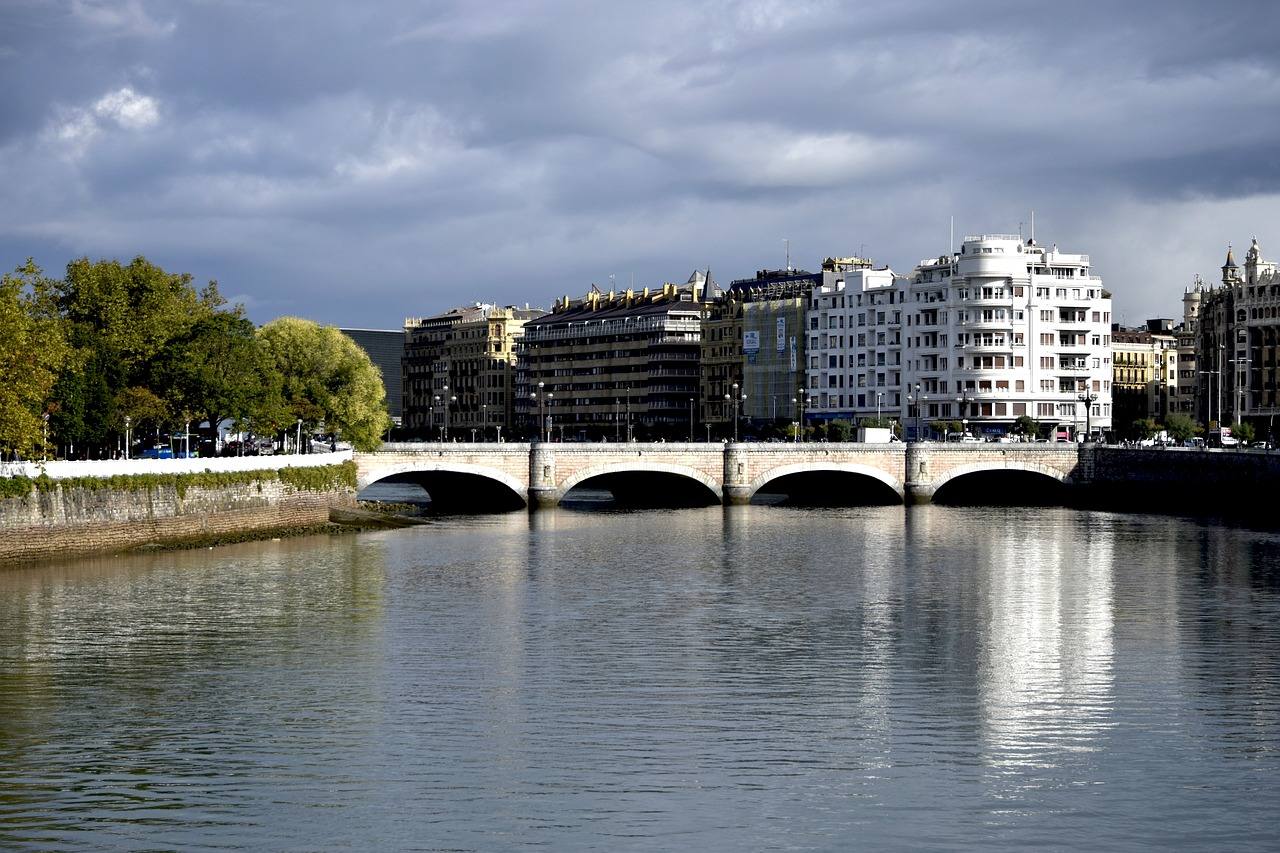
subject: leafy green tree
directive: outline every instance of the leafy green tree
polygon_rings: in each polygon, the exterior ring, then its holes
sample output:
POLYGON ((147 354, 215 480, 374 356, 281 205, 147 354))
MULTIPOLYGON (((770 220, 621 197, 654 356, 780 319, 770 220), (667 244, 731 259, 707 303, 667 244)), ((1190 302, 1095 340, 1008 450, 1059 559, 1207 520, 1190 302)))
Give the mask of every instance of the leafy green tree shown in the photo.
MULTIPOLYGON (((54 390, 56 431, 60 441, 100 447, 109 443, 122 427, 124 412, 117 407, 128 389, 146 389, 157 397, 165 397, 166 389, 161 380, 160 362, 170 344, 189 335, 194 327, 225 304, 214 282, 197 293, 190 275, 169 273, 140 256, 126 265, 114 260, 77 259, 68 264, 65 278, 56 285, 56 304, 66 321, 68 337, 74 351, 54 390)), ((171 410, 173 418, 182 413, 171 410)))
POLYGON ((1015 420, 1014 429, 1015 433, 1024 436, 1035 437, 1039 435, 1040 426, 1037 420, 1028 415, 1021 415, 1015 420))
POLYGON ((853 425, 849 421, 841 419, 832 420, 827 426, 826 436, 829 442, 846 442, 852 440, 854 433, 853 425))
POLYGON ((185 335, 171 340, 156 360, 153 374, 156 378, 153 387, 162 388, 169 410, 195 421, 208 420, 211 430, 224 420, 247 421, 273 391, 268 360, 255 332, 254 326, 238 308, 230 311, 211 311, 197 321, 185 335))
POLYGON ((58 286, 58 305, 73 328, 73 342, 78 346, 90 345, 112 356, 125 376, 130 378, 162 351, 170 341, 187 333, 194 324, 225 303, 212 281, 200 294, 194 289, 191 275, 169 273, 140 256, 126 266, 115 260, 90 261, 84 257, 68 264, 65 278, 58 286))
POLYGON ((1142 418, 1134 421, 1131 425, 1130 429, 1132 437, 1139 440, 1144 440, 1152 438, 1159 429, 1159 425, 1152 419, 1148 418, 1142 418))
POLYGON ((895 423, 891 418, 885 417, 865 417, 860 419, 858 425, 864 428, 893 428, 895 423))
POLYGON ((57 315, 53 297, 55 282, 47 278, 33 260, 29 260, 0 279, 0 378, 0 448, 30 456, 43 443, 45 431, 44 415, 48 414, 53 387, 68 355, 63 325, 57 315))
POLYGON ((1201 428, 1188 415, 1180 413, 1172 413, 1165 420, 1165 428, 1172 439, 1179 443, 1191 438, 1201 432, 1201 428))
POLYGON ((330 427, 336 427, 357 449, 368 450, 377 447, 390 422, 386 408, 385 391, 378 371, 364 351, 336 328, 293 317, 283 317, 259 328, 257 335, 270 367, 279 377, 279 402, 293 419, 301 419, 306 427, 315 427, 322 419, 330 427))
POLYGON ((1230 426, 1232 436, 1247 444, 1252 443, 1256 436, 1254 426, 1247 422, 1237 422, 1230 426))

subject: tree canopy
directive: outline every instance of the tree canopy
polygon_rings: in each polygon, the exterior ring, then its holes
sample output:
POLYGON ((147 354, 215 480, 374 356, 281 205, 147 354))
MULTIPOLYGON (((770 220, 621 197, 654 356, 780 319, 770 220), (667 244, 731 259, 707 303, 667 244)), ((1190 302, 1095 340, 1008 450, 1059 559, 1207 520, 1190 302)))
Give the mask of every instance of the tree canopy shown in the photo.
POLYGON ((55 282, 45 277, 41 269, 31 259, 0 279, 0 376, 5 378, 0 384, 0 447, 26 455, 32 454, 42 443, 45 430, 44 420, 53 387, 66 362, 68 351, 63 323, 57 314, 54 299, 55 282))
POLYGON ((301 420, 305 426, 316 427, 323 421, 328 428, 335 428, 358 449, 374 449, 390 424, 381 376, 365 352, 353 341, 336 328, 293 317, 283 317, 268 323, 259 329, 257 336, 271 370, 279 379, 280 410, 291 420, 301 420))
POLYGON ((228 307, 213 281, 198 291, 190 275, 170 273, 140 256, 127 264, 112 260, 74 259, 61 280, 47 278, 32 260, 0 279, 0 376, 0 450, 32 454, 47 429, 51 442, 93 454, 117 445, 128 422, 136 434, 206 420, 212 429, 227 419, 266 435, 280 432, 300 419, 311 428, 324 422, 360 448, 375 447, 389 423, 381 377, 362 349, 335 328, 286 317, 257 331, 240 306, 228 307))

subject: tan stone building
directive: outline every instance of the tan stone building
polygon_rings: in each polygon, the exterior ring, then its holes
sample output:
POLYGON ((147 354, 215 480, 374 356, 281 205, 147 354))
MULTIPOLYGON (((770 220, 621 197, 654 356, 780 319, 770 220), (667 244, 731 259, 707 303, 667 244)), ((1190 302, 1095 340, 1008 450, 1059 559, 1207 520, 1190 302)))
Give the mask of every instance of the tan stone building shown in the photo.
POLYGON ((425 438, 463 440, 494 439, 510 432, 514 418, 513 392, 517 341, 524 332, 525 323, 546 313, 540 309, 505 307, 479 303, 426 318, 408 318, 405 322, 405 351, 402 363, 404 398, 404 428, 425 438))
POLYGON ((784 270, 760 270, 753 279, 734 280, 721 298, 704 304, 700 394, 702 421, 722 436, 732 431, 734 385, 739 386, 737 412, 744 425, 759 426, 783 421, 798 422, 801 408, 799 397, 806 386, 806 314, 812 289, 821 283, 822 275, 792 269, 784 270))
POLYGON ((521 345, 520 388, 524 433, 550 439, 617 440, 658 438, 687 440, 697 423, 702 303, 707 291, 716 287, 707 274, 696 271, 684 285, 666 283, 660 289, 603 293, 596 289, 579 299, 562 298, 555 303, 552 312, 527 323, 521 345))
POLYGON ((1111 337, 1113 416, 1113 428, 1117 437, 1126 438, 1133 423, 1141 418, 1163 423, 1171 410, 1171 401, 1176 394, 1178 377, 1177 343, 1172 320, 1155 319, 1148 321, 1146 328, 1134 329, 1113 326, 1111 337))

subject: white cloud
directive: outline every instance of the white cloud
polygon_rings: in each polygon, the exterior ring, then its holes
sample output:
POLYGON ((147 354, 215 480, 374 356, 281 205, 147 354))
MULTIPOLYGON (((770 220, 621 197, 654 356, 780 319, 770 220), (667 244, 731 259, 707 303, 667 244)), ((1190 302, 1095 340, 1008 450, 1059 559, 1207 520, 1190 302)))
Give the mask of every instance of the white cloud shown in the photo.
POLYGON ((108 34, 150 38, 159 38, 171 35, 176 28, 175 22, 159 22, 149 15, 140 0, 124 0, 120 3, 109 0, 72 0, 71 11, 75 18, 92 28, 108 34))
POLYGON ((103 96, 93 105, 93 112, 100 118, 110 120, 122 127, 131 130, 141 130, 155 125, 159 120, 158 103, 154 98, 136 93, 132 88, 127 86, 103 96))

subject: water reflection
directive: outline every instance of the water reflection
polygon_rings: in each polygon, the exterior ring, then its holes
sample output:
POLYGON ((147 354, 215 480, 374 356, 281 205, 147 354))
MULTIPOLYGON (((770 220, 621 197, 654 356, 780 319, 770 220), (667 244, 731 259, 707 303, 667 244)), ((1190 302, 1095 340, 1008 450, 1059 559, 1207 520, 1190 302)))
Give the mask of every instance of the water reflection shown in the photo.
POLYGON ((1272 807, 1280 798, 1280 603, 1272 569, 1280 541, 1269 533, 1055 508, 871 507, 816 509, 750 506, 669 511, 572 511, 442 518, 405 530, 93 561, 0 574, 0 847, 13 848, 471 849, 616 847, 803 848, 1015 848, 1107 849, 1178 845, 1263 850, 1273 842, 1272 807))

